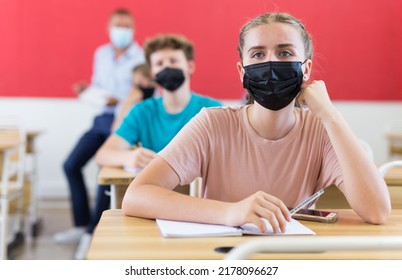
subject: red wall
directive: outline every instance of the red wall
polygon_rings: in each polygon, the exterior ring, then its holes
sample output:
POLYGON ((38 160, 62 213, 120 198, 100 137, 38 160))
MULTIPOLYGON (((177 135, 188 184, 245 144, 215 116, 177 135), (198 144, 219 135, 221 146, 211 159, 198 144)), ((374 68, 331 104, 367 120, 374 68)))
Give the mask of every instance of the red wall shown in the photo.
POLYGON ((194 90, 219 98, 240 99, 243 92, 235 66, 238 57, 236 51, 238 33, 241 26, 249 19, 261 13, 273 11, 286 11, 301 19, 313 37, 315 47, 314 68, 314 78, 325 80, 333 100, 402 100, 402 16, 402 1, 390 0, 375 1, 359 0, 265 0, 249 0, 245 1, 229 0, 120 0, 71 0, 67 1, 53 0, 0 0, 0 96, 25 97, 75 97, 70 87, 76 80, 90 80, 93 51, 98 45, 107 42, 106 24, 110 11, 119 6, 128 7, 136 17, 137 29, 136 38, 141 44, 146 37, 165 32, 184 34, 195 43, 197 70, 192 82, 194 90))

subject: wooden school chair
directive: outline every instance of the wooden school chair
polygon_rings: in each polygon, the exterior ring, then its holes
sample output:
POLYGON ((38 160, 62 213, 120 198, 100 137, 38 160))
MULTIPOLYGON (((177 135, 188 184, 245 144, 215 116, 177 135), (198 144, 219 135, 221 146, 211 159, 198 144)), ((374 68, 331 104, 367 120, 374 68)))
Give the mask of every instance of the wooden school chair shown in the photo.
POLYGON ((0 196, 0 259, 7 259, 7 250, 10 237, 12 242, 13 234, 16 239, 21 233, 23 221, 23 216, 22 212, 24 175, 25 151, 25 147, 26 133, 24 127, 18 118, 10 116, 0 116, 0 145, 9 146, 9 148, 3 150, 0 157, 0 183, 1 181, 0 196), (16 201, 16 208, 10 208, 10 202, 16 201), (9 221, 14 221, 13 226, 9 221), (12 215, 14 219, 10 219, 12 215))

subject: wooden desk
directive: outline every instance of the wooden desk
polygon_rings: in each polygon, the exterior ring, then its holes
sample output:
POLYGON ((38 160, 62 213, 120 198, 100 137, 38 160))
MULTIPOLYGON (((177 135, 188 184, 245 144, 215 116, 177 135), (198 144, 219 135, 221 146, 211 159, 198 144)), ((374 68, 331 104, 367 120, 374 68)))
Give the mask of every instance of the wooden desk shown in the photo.
POLYGON ((396 132, 392 132, 386 133, 386 137, 388 141, 388 149, 389 157, 391 158, 394 156, 401 156, 402 154, 402 132, 400 131, 396 132))
POLYGON ((402 186, 402 167, 397 167, 388 171, 384 177, 385 180, 388 186, 402 186))
MULTIPOLYGON (((88 255, 88 259, 206 259, 223 259, 225 255, 214 251, 217 246, 233 246, 256 237, 255 236, 225 237, 183 238, 162 238, 155 221, 151 220, 124 216, 121 210, 109 210, 104 212, 94 234, 93 240, 88 255)), ((339 213, 339 221, 334 224, 329 224, 303 221, 304 224, 316 232, 318 236, 327 235, 402 235, 402 210, 394 210, 386 225, 373 225, 365 223, 351 210, 347 209, 335 210, 339 213)), ((322 253, 271 254, 258 254, 253 257, 257 259, 402 259, 402 250, 394 251, 379 251, 330 251, 322 253)), ((281 236, 270 236, 266 238, 281 238, 281 236)))
POLYGON ((125 171, 124 169, 116 167, 102 167, 98 175, 98 183, 102 185, 124 185, 128 186, 135 177, 137 173, 125 171))
MULTIPOLYGON (((124 195, 128 186, 137 175, 137 173, 127 171, 121 168, 115 167, 101 167, 98 177, 98 184, 103 185, 111 185, 111 209, 120 209, 124 195)), ((191 185, 177 186, 174 190, 181 193, 185 194, 189 194, 194 196, 198 195, 197 191, 199 188, 200 183, 197 178, 191 185)))
POLYGON ((16 148, 20 143, 18 140, 5 140, 7 141, 0 140, 0 152, 3 154, 5 151, 16 148))
POLYGON ((98 177, 98 184, 103 185, 111 185, 111 209, 121 208, 121 202, 127 188, 131 182, 135 177, 137 173, 125 171, 124 169, 115 167, 101 167, 98 177))

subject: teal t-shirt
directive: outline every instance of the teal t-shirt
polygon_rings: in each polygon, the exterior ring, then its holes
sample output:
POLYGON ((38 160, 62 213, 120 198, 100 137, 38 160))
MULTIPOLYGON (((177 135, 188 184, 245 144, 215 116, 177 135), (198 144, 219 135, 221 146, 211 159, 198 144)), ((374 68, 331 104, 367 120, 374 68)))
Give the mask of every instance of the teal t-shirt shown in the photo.
POLYGON ((214 99, 193 93, 192 92, 190 101, 184 109, 179 113, 173 114, 166 112, 162 102, 162 97, 147 99, 139 103, 132 108, 124 119, 122 123, 115 133, 132 145, 140 143, 146 148, 158 152, 162 150, 174 137, 186 123, 204 107, 213 107, 222 106, 222 103, 214 99))

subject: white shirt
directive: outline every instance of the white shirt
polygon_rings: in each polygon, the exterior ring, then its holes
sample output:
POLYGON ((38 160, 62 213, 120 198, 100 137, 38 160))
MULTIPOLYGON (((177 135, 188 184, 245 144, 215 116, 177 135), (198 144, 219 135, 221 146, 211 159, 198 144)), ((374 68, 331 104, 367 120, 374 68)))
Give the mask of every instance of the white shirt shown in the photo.
MULTIPOLYGON (((133 42, 124 54, 116 59, 113 47, 110 43, 101 46, 96 49, 94 57, 92 81, 92 85, 101 89, 109 93, 111 97, 115 97, 120 101, 119 104, 128 96, 132 86, 132 70, 135 66, 146 62, 142 48, 135 42, 133 42)), ((117 106, 105 106, 104 111, 106 113, 113 113, 118 109, 119 105, 117 106)))

